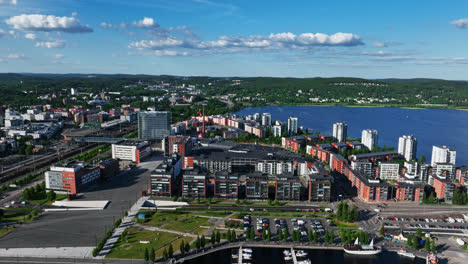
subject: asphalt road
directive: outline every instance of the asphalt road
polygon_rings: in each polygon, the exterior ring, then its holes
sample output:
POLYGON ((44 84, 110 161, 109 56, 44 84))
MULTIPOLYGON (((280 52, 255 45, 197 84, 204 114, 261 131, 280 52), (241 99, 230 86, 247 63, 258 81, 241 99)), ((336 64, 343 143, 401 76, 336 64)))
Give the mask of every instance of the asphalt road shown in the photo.
POLYGON ((103 237, 106 231, 111 229, 114 221, 118 218, 123 216, 123 212, 131 207, 140 196, 142 191, 147 189, 148 185, 151 168, 155 168, 162 158, 162 155, 154 156, 151 160, 132 170, 124 171, 119 175, 114 177, 109 181, 85 192, 79 199, 86 200, 110 200, 111 202, 105 210, 99 211, 84 211, 50 212, 45 214, 41 218, 30 223, 19 227, 0 239, 0 248, 19 248, 42 247, 58 247, 93 246, 103 237))

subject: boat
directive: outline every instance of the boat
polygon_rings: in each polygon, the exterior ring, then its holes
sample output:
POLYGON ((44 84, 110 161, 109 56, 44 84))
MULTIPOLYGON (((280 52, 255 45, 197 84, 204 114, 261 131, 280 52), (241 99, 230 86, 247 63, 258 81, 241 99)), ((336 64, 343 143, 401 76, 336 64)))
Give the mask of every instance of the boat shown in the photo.
POLYGON ((236 254, 232 254, 232 258, 234 259, 238 259, 239 256, 236 254))
POLYGON ((405 251, 406 250, 401 249, 397 252, 398 254, 398 255, 411 258, 415 258, 415 255, 413 253, 405 251))
POLYGON ((433 253, 431 253, 427 256, 426 260, 426 264, 438 264, 438 260, 437 256, 433 253))
POLYGON ((243 248, 242 251, 248 253, 252 253, 252 249, 250 248, 243 248))
POLYGON ((343 249, 346 253, 356 255, 374 255, 378 254, 382 252, 382 249, 373 245, 373 239, 372 239, 370 244, 368 245, 363 245, 359 244, 359 240, 357 237, 356 240, 354 244, 347 245, 343 246, 343 249))
POLYGON ((311 260, 307 259, 306 260, 298 261, 297 264, 311 264, 311 260))
POLYGON ((249 254, 242 254, 243 259, 247 259, 247 260, 251 259, 251 255, 249 254))
POLYGON ((308 255, 308 253, 302 250, 298 250, 297 252, 296 250, 296 256, 299 257, 304 257, 308 255))
POLYGON ((284 249, 283 254, 287 256, 292 255, 292 254, 290 250, 285 250, 284 249))
POLYGON ((292 260, 293 259, 292 256, 288 255, 287 254, 284 258, 284 260, 289 261, 287 260, 292 260))

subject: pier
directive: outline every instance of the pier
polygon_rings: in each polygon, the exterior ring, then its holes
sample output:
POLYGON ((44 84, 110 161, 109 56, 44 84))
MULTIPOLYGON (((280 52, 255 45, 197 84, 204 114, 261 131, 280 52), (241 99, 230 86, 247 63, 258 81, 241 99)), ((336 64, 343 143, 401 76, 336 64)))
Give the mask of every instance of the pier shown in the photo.
POLYGON ((243 262, 242 246, 242 244, 239 248, 238 255, 238 264, 242 264, 243 262))
POLYGON ((290 248, 292 254, 293 262, 295 264, 299 263, 297 261, 297 259, 296 254, 294 249, 292 246, 291 249, 290 248))

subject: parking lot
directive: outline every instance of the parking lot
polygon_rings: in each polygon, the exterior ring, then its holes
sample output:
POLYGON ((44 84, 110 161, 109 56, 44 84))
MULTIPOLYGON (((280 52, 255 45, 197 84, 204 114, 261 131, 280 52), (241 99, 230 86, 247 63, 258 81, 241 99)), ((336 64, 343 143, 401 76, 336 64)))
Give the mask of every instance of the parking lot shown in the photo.
POLYGON ((75 211, 47 213, 38 219, 28 224, 22 225, 0 239, 0 248, 6 248, 19 247, 23 248, 46 247, 60 247, 93 246, 103 237, 106 231, 111 229, 114 221, 118 218, 122 216, 124 211, 131 207, 140 196, 142 191, 148 188, 150 170, 160 164, 161 156, 154 156, 152 160, 143 163, 135 169, 124 171, 119 175, 113 177, 109 181, 88 190, 81 195, 80 200, 110 200, 111 202, 105 210, 99 211, 75 211))
POLYGON ((316 232, 320 235, 322 235, 325 233, 325 229, 329 228, 328 223, 323 219, 313 219, 299 218, 265 217, 250 217, 251 220, 249 221, 244 218, 244 228, 248 228, 246 227, 249 226, 254 229, 256 236, 261 235, 263 230, 268 229, 271 233, 273 238, 278 235, 279 230, 287 230, 288 234, 291 234, 294 230, 300 230, 302 239, 306 240, 309 230, 316 232))
POLYGON ((435 218, 415 218, 393 217, 385 217, 380 219, 385 227, 394 228, 415 229, 419 228, 429 230, 433 230, 442 231, 440 230, 449 231, 458 231, 468 232, 468 225, 467 221, 463 218, 459 217, 435 218))

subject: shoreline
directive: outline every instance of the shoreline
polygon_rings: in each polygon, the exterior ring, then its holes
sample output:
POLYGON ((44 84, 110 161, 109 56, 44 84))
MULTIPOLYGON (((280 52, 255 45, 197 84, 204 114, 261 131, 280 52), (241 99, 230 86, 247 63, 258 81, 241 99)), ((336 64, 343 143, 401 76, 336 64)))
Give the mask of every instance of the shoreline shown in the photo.
MULTIPOLYGON (((189 256, 185 256, 179 259, 189 260, 194 259, 207 255, 212 254, 219 251, 226 250, 230 250, 241 247, 254 248, 261 248, 282 249, 286 248, 288 249, 292 248, 297 249, 324 250, 334 250, 343 251, 343 247, 336 245, 321 245, 323 244, 315 245, 291 244, 287 244, 265 243, 265 241, 261 241, 264 243, 246 242, 241 242, 231 243, 216 247, 212 248, 207 248, 194 253, 189 256)), ((399 250, 404 247, 389 247, 391 248, 382 247, 382 252, 391 252, 397 254, 399 250)), ((418 258, 425 259, 426 255, 421 254, 421 252, 411 252, 418 258)), ((155 263, 166 263, 160 260, 155 263)), ((350 255, 353 256, 359 256, 357 255, 350 255)))
POLYGON ((299 106, 306 107, 339 107, 362 108, 371 108, 375 107, 384 108, 397 108, 414 110, 435 109, 457 110, 460 111, 468 111, 468 107, 454 107, 448 106, 444 107, 440 106, 419 106, 403 105, 379 104, 354 105, 350 104, 336 104, 331 103, 327 104, 277 104, 279 105, 273 104, 267 104, 263 106, 244 106, 236 112, 242 111, 244 109, 251 108, 274 107, 301 107, 299 106))

